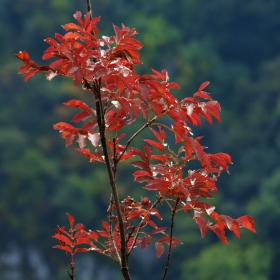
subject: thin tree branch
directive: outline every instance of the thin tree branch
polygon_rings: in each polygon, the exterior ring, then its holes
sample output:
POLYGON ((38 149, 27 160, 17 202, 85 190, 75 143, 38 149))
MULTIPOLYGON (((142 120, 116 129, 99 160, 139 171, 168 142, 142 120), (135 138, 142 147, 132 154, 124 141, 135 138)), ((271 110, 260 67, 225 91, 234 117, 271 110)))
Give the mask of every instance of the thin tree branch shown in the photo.
MULTIPOLYGON (((70 262, 71 274, 67 269, 67 272, 71 280, 75 280, 74 272, 75 268, 73 260, 71 263, 70 262)), ((73 259, 73 255, 72 258, 73 259)))
POLYGON ((168 253, 167 258, 165 269, 162 280, 165 280, 166 278, 167 273, 169 268, 170 261, 172 249, 172 242, 173 234, 174 222, 174 218, 178 204, 180 200, 180 199, 179 195, 177 198, 174 206, 172 212, 170 224, 170 240, 168 253))
MULTIPOLYGON (((110 235, 110 239, 113 245, 118 259, 118 262, 121 266, 121 258, 116 245, 115 241, 113 237, 113 222, 112 218, 113 214, 113 207, 114 199, 113 194, 111 191, 110 199, 110 203, 108 208, 109 216, 109 221, 110 235)), ((113 166, 113 173, 114 179, 116 182, 116 164, 117 166, 116 157, 116 140, 114 137, 113 142, 114 147, 113 156, 114 161, 113 166)))
POLYGON ((89 13, 90 11, 90 17, 92 20, 92 12, 90 0, 87 0, 87 9, 89 13))
POLYGON ((119 162, 124 154, 128 147, 134 139, 136 137, 140 134, 140 132, 144 130, 147 127, 153 123, 153 122, 159 117, 155 116, 153 118, 144 125, 136 132, 133 134, 127 142, 126 145, 123 150, 119 157, 118 156, 117 162, 119 162))

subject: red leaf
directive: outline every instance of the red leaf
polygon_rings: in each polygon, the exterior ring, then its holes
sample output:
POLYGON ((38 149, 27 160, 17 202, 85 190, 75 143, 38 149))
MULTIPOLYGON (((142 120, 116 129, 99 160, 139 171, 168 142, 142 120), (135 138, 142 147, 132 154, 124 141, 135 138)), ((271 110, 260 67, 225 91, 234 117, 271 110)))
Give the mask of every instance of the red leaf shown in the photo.
POLYGON ((78 134, 78 138, 77 141, 78 143, 80 148, 82 149, 86 146, 88 137, 86 136, 88 135, 78 134))
POLYGON ((89 133, 88 135, 88 139, 89 139, 93 146, 98 147, 99 143, 100 135, 99 133, 95 133, 93 134, 89 133))
POLYGON ((164 252, 165 251, 165 247, 163 243, 158 241, 156 241, 155 244, 155 252, 157 257, 160 258, 164 252))
POLYGON ((72 122, 78 122, 83 121, 89 117, 91 115, 86 111, 79 113, 76 115, 74 117, 71 121, 72 122))
POLYGON ((22 74, 23 73, 28 72, 31 67, 29 64, 24 64, 26 65, 21 65, 23 66, 19 67, 18 74, 22 74))
POLYGON ((96 241, 98 241, 99 235, 98 237, 98 233, 94 231, 90 231, 89 234, 90 234, 90 238, 96 241))
POLYGON ((250 216, 246 215, 244 216, 242 216, 237 219, 235 219, 239 222, 239 226, 242 227, 246 228, 251 231, 255 233, 256 233, 256 231, 254 227, 255 221, 254 223, 254 219, 250 216))
POLYGON ((75 72, 75 75, 74 86, 78 86, 82 81, 84 75, 84 71, 80 68, 75 72))
POLYGON ((222 243, 226 244, 228 243, 227 239, 225 235, 224 229, 222 227, 221 228, 219 224, 215 224, 214 226, 210 226, 210 230, 211 229, 216 233, 219 238, 221 242, 222 243))
POLYGON ((55 248, 63 250, 72 254, 72 248, 68 246, 62 245, 56 245, 51 248, 55 248))
POLYGON ((157 149, 163 153, 164 153, 165 150, 163 144, 159 143, 149 139, 144 139, 145 142, 149 143, 149 144, 157 149))
POLYGON ((141 249, 143 249, 148 246, 149 246, 152 240, 152 236, 148 234, 146 234, 141 243, 141 249))
POLYGON ((224 215, 220 215, 219 218, 220 219, 225 222, 228 229, 231 230, 232 230, 233 220, 231 217, 224 215))
POLYGON ((66 143, 66 147, 67 147, 73 144, 75 138, 75 134, 69 133, 70 134, 66 136, 65 139, 66 143))
POLYGON ((147 211, 143 209, 139 209, 141 210, 133 211, 128 215, 127 219, 130 220, 135 219, 141 217, 142 214, 146 212, 147 211))
POLYGON ((44 41, 52 46, 56 48, 59 44, 56 42, 58 41, 56 41, 52 38, 48 37, 50 38, 46 38, 44 41))
POLYGON ((205 219, 201 217, 195 217, 194 219, 198 225, 200 229, 202 238, 204 238, 207 232, 207 227, 205 219))
POLYGON ((90 250, 90 248, 77 248, 74 250, 74 254, 79 253, 85 252, 89 252, 90 250))
POLYGON ((84 125, 83 129, 86 130, 92 130, 98 125, 97 120, 94 119, 90 121, 84 125))
POLYGON ((75 19, 79 22, 81 26, 83 26, 82 13, 79 11, 78 11, 73 15, 75 19))
POLYGON ((155 180, 150 180, 146 186, 144 188, 148 190, 159 190, 157 191, 163 190, 167 190, 170 186, 171 188, 171 182, 167 181, 166 181, 163 179, 153 179, 155 180))
POLYGON ((163 75, 159 72, 154 69, 151 69, 152 71, 157 77, 163 81, 164 79, 163 75))
POLYGON ((142 43, 135 39, 131 38, 125 38, 121 40, 120 43, 121 44, 126 44, 134 46, 137 49, 141 49, 143 45, 142 44, 142 43))
POLYGON ((105 238, 109 238, 109 233, 105 231, 101 231, 99 230, 97 231, 100 236, 105 238))
MULTIPOLYGON (((169 244, 170 244, 170 237, 168 236, 164 236, 157 241, 162 242, 169 244)), ((176 243, 181 244, 183 244, 178 238, 172 237, 172 247, 175 247, 176 245, 176 243)))
POLYGON ((74 227, 75 218, 69 214, 67 213, 66 212, 67 217, 68 217, 71 229, 74 227))
POLYGON ((40 71, 39 69, 31 69, 31 70, 27 72, 24 76, 24 80, 25 82, 27 81, 35 75, 41 72, 40 71))
MULTIPOLYGON (((156 208, 152 208, 150 211, 150 214, 155 216, 159 218, 161 221, 162 219, 162 218, 160 214, 159 213, 156 208)), ((149 223, 151 226, 155 226, 153 224, 149 223)), ((156 228, 158 228, 157 225, 156 228)))
POLYGON ((148 224, 154 228, 158 228, 158 227, 151 219, 150 221, 149 219, 148 224))
POLYGON ((81 238, 77 238, 74 242, 74 246, 80 245, 81 244, 85 244, 92 245, 92 243, 89 238, 90 237, 79 237, 81 238))
POLYGON ((152 132, 161 143, 164 142, 165 138, 166 138, 166 134, 164 130, 162 130, 161 126, 158 126, 159 130, 159 133, 155 130, 150 127, 150 129, 152 132))
POLYGON ((63 242, 69 245, 70 246, 72 246, 72 243, 70 239, 64 235, 60 234, 56 234, 52 236, 53 238, 58 239, 58 240, 63 242))
POLYGON ((72 30, 77 30, 81 31, 82 29, 81 27, 76 24, 72 23, 69 23, 61 26, 67 31, 72 30))
POLYGON ((153 177, 146 171, 136 171, 133 173, 134 179, 135 181, 140 183, 149 181, 153 179, 153 177))
POLYGON ((160 227, 162 228, 158 228, 153 230, 149 233, 150 235, 160 233, 165 234, 165 229, 166 231, 167 227, 160 227))
POLYGON ((109 224, 107 222, 103 221, 102 220, 102 225, 104 229, 108 232, 109 232, 110 228, 109 229, 109 224))
POLYGON ((171 88, 180 89, 180 87, 177 83, 173 82, 167 84, 167 88, 171 88))
POLYGON ((189 198, 190 194, 187 188, 186 188, 181 184, 180 183, 177 187, 178 190, 184 195, 186 199, 189 198))
POLYGON ((18 54, 14 54, 16 57, 24 62, 26 62, 30 61, 30 57, 28 53, 29 52, 24 51, 20 51, 18 54))
POLYGON ((92 113, 91 109, 88 105, 83 102, 79 100, 74 100, 74 99, 67 102, 64 102, 63 105, 73 107, 78 108, 87 112, 90 114, 92 113))
POLYGON ((202 91, 206 86, 210 84, 210 83, 211 82, 207 81, 203 83, 202 83, 199 88, 198 91, 202 91))
POLYGON ((208 100, 212 100, 211 95, 210 97, 209 93, 203 91, 199 91, 195 93, 194 96, 196 98, 200 98, 208 100))
POLYGON ((129 163, 135 167, 139 167, 137 168, 143 169, 147 171, 151 174, 152 174, 150 170, 150 169, 149 165, 144 162, 140 161, 136 161, 129 163))

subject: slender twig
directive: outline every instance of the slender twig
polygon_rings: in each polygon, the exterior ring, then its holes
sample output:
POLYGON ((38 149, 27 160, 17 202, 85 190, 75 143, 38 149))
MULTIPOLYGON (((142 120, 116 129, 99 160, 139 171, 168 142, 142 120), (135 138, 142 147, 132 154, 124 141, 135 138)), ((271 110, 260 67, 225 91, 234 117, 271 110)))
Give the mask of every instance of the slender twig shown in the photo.
POLYGON ((175 204, 172 210, 170 225, 170 237, 169 248, 167 258, 165 269, 162 280, 165 280, 166 278, 167 273, 169 268, 170 261, 172 249, 172 242, 173 234, 174 222, 174 218, 178 204, 180 200, 180 199, 179 195, 176 200, 175 204))
POLYGON ((137 131, 133 134, 127 142, 126 145, 123 150, 119 157, 118 156, 117 162, 119 162, 124 154, 128 147, 131 143, 135 137, 137 137, 140 133, 142 131, 147 127, 151 125, 151 124, 159 117, 155 116, 150 120, 137 131))
POLYGON ((67 272, 71 280, 75 280, 74 273, 75 268, 74 263, 75 262, 72 262, 70 263, 71 273, 67 270, 67 272))
POLYGON ((90 11, 90 18, 92 18, 92 12, 90 0, 87 0, 87 9, 89 13, 90 11))

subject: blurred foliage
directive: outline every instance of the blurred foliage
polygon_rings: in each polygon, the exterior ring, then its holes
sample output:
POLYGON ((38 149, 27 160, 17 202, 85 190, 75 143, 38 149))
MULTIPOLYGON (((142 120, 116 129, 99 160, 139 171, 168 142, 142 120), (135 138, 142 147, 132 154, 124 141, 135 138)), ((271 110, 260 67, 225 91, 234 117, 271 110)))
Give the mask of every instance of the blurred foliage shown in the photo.
MULTIPOLYGON (((277 279, 280 254, 280 207, 278 202, 280 198, 280 134, 279 130, 280 104, 280 36, 280 2, 276 0, 223 1, 189 0, 120 1, 106 0, 96 2, 92 0, 93 12, 95 16, 101 15, 100 35, 109 35, 113 33, 112 23, 136 28, 139 32, 138 39, 145 45, 141 53, 144 64, 138 68, 140 72, 150 72, 151 67, 159 70, 165 67, 169 72, 170 79, 181 84, 181 90, 174 92, 180 98, 191 95, 201 83, 207 80, 212 81, 208 89, 221 104, 223 124, 214 123, 212 127, 193 130, 198 135, 205 135, 204 142, 211 152, 223 151, 232 155, 234 164, 230 168, 231 175, 223 174, 218 184, 221 192, 215 199, 218 210, 234 217, 245 214, 253 215, 256 220, 257 235, 243 234, 239 240, 230 239, 230 245, 219 244, 217 238, 210 233, 202 240, 198 229, 193 221, 180 214, 176 217, 176 236, 182 239, 184 244, 175 249, 172 257, 169 279, 205 280, 210 279, 277 279)), ((63 253, 50 249, 53 243, 51 236, 55 224, 68 224, 64 212, 69 212, 89 228, 100 229, 102 219, 106 219, 107 202, 110 195, 106 173, 101 165, 92 165, 70 148, 66 149, 57 132, 52 131, 52 124, 61 121, 69 121, 71 111, 59 104, 80 94, 86 98, 86 93, 74 87, 72 81, 63 80, 58 77, 50 83, 43 77, 36 77, 25 85, 21 76, 16 75, 19 64, 12 55, 22 49, 32 54, 32 58, 42 65, 41 54, 47 46, 42 39, 64 32, 60 25, 74 21, 72 15, 78 10, 86 13, 86 1, 27 0, 15 1, 2 0, 0 4, 1 67, 0 72, 0 150, 0 230, 1 234, 0 253, 0 278, 4 280, 16 279, 23 280, 68 279, 66 272, 67 262, 63 253)), ((77 271, 77 280, 118 278, 112 262, 94 254, 76 259, 83 265, 77 271)), ((147 278, 161 279, 164 260, 157 260, 150 248, 131 256, 132 274, 136 280, 147 278)), ((134 185, 130 167, 122 165, 118 177, 123 198, 127 191, 136 198, 143 195, 140 185, 134 185)), ((137 130, 134 126, 128 133, 137 130)))

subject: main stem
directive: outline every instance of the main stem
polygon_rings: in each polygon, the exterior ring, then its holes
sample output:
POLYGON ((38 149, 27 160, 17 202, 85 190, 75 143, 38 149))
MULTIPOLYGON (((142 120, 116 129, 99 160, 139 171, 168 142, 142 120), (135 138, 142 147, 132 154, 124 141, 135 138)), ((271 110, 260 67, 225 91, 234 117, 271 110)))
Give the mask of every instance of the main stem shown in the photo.
POLYGON ((108 174, 112 192, 116 208, 117 215, 119 224, 119 229, 121 242, 121 255, 120 253, 121 261, 121 270, 125 280, 131 280, 130 273, 129 275, 128 258, 126 244, 125 233, 123 219, 120 206, 120 202, 114 175, 108 153, 107 144, 105 133, 105 127, 104 112, 102 106, 101 94, 100 90, 101 86, 101 80, 96 81, 92 89, 94 94, 97 98, 96 106, 97 120, 99 128, 100 134, 100 139, 102 147, 108 174))
MULTIPOLYGON (((128 257, 126 245, 125 234, 123 219, 121 211, 119 198, 115 180, 116 162, 114 162, 114 172, 113 172, 108 154, 107 144, 106 139, 105 132, 105 128, 104 111, 102 106, 101 93, 100 88, 101 90, 101 77, 99 80, 94 82, 92 87, 88 82, 84 80, 86 82, 86 86, 91 90, 97 100, 96 105, 97 119, 100 135, 100 139, 103 150, 105 160, 108 174, 110 182, 112 193, 116 208, 117 215, 119 224, 119 229, 121 242, 121 252, 120 256, 121 260, 121 270, 125 280, 131 280, 129 272, 128 261, 128 257)), ((91 19, 92 17, 92 12, 90 0, 87 0, 87 9, 90 14, 91 19)), ((117 251, 116 253, 119 258, 119 254, 117 251)))

